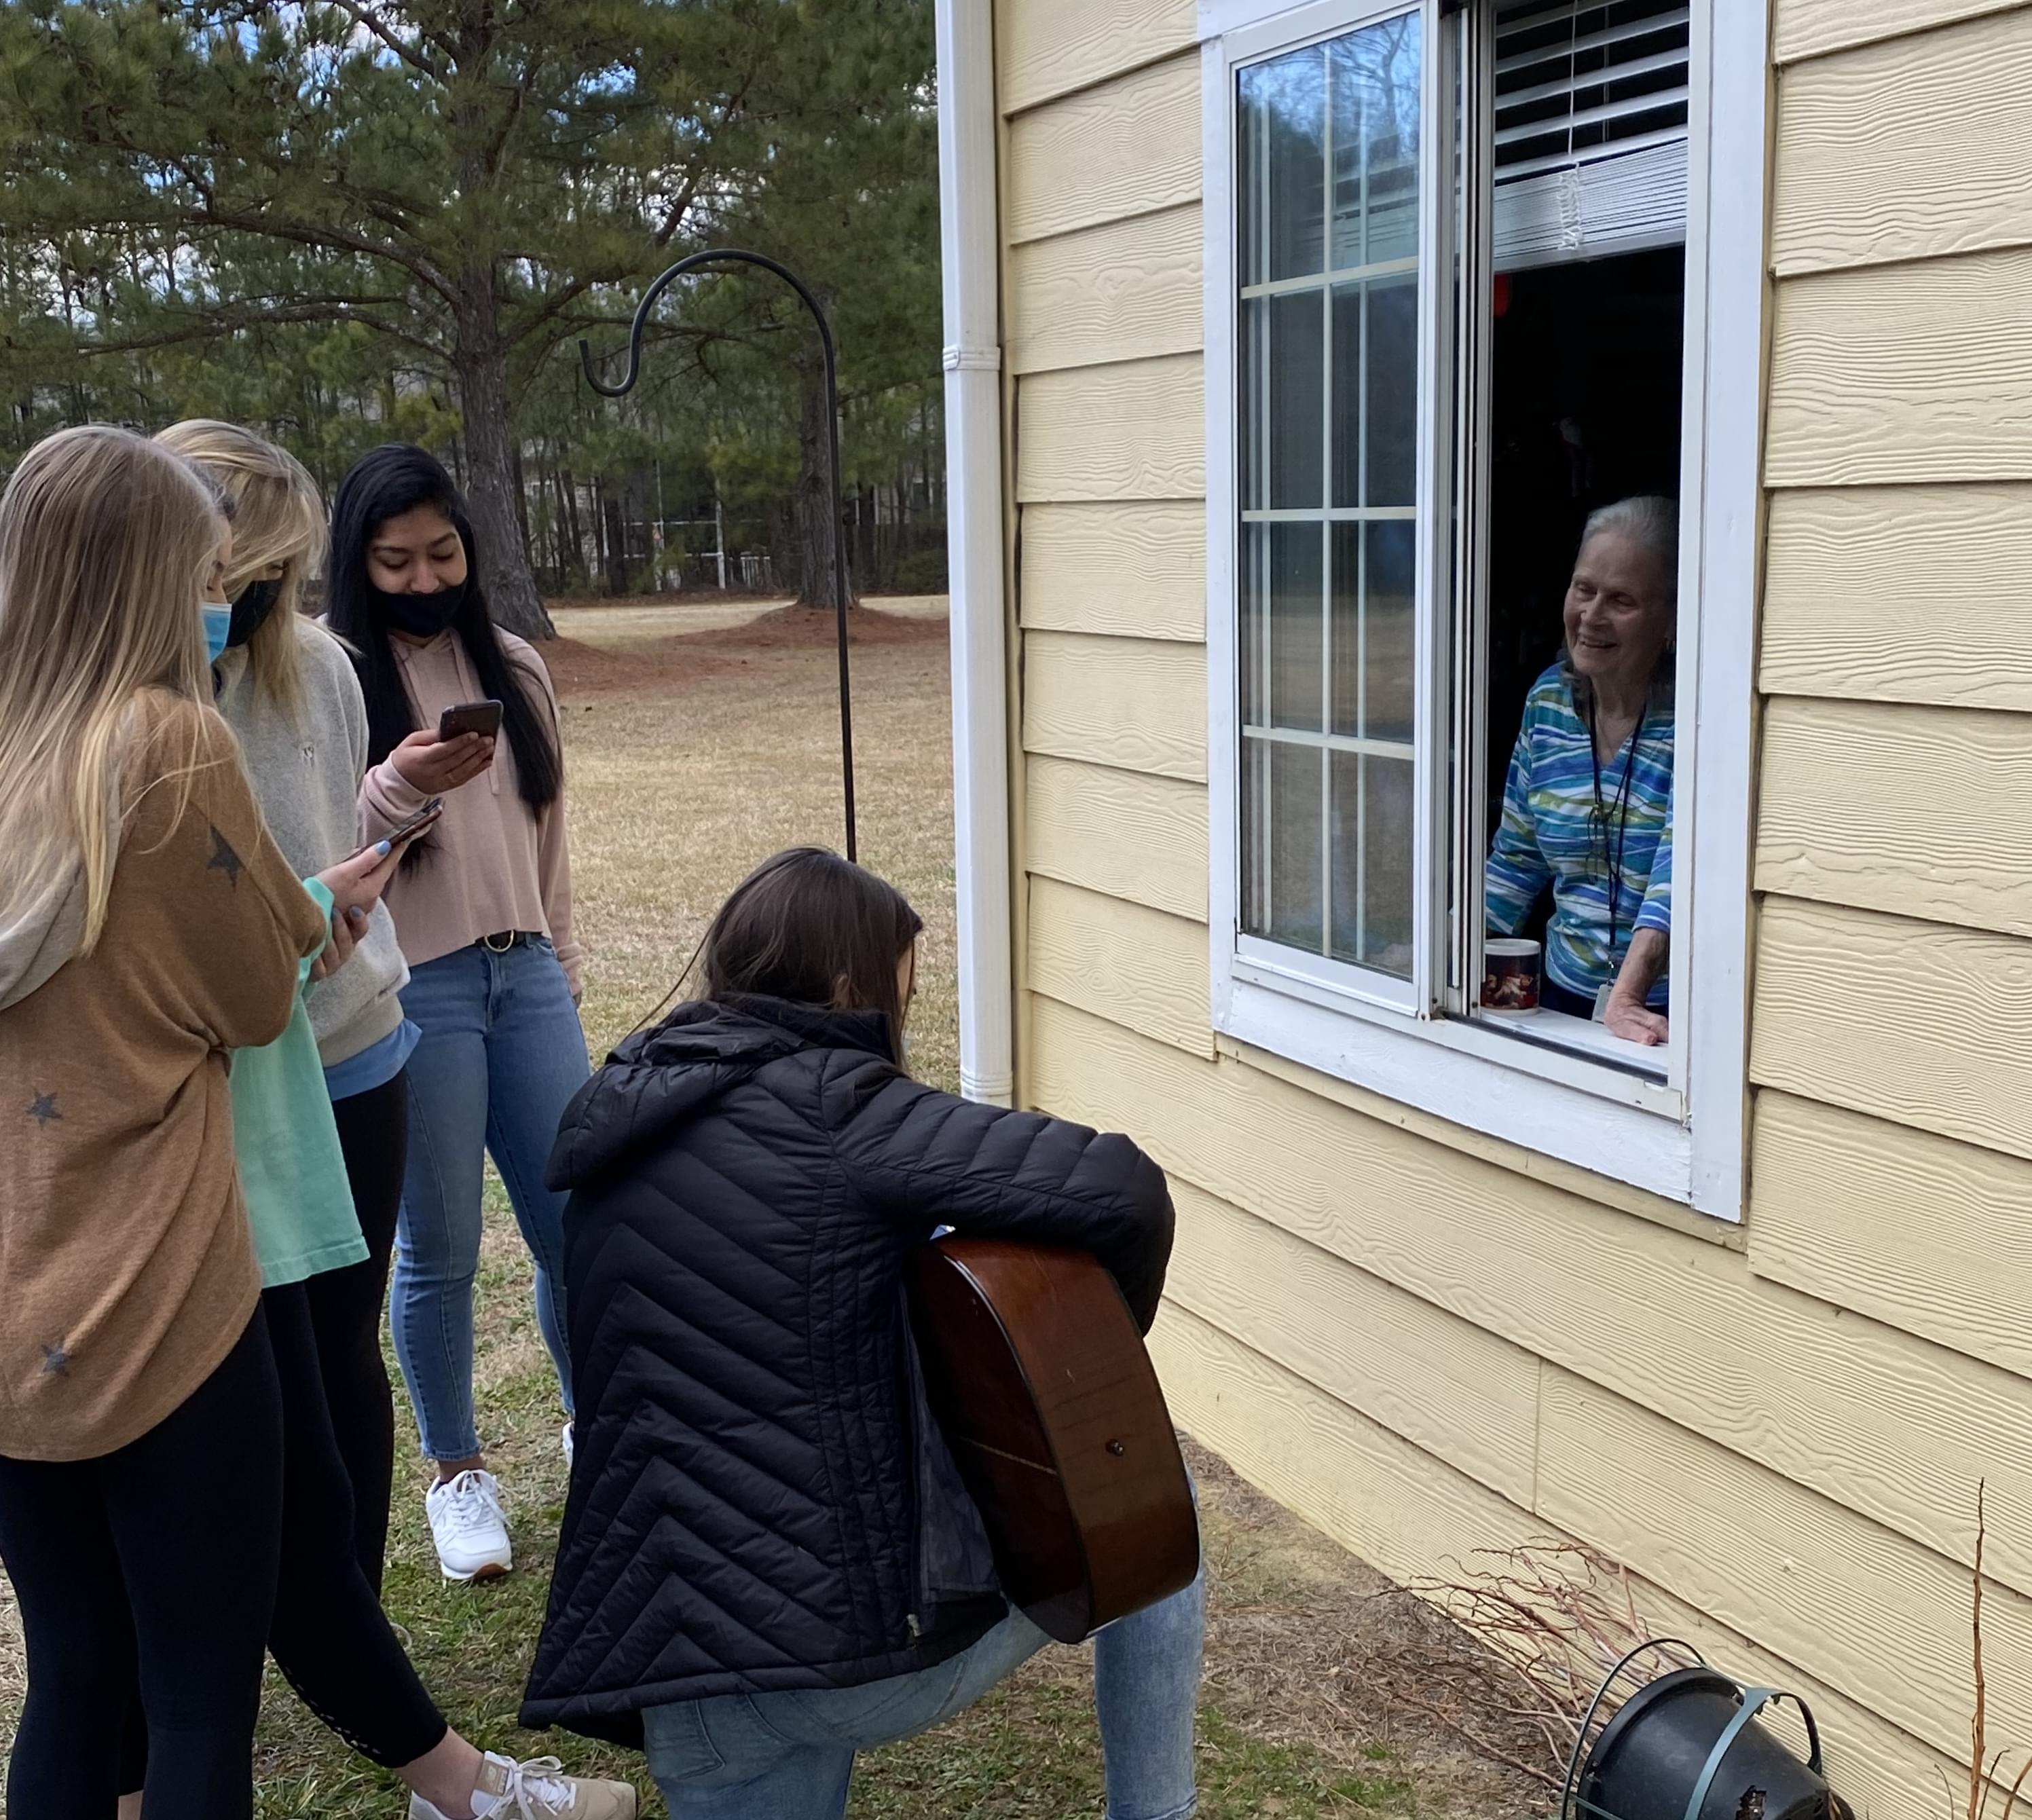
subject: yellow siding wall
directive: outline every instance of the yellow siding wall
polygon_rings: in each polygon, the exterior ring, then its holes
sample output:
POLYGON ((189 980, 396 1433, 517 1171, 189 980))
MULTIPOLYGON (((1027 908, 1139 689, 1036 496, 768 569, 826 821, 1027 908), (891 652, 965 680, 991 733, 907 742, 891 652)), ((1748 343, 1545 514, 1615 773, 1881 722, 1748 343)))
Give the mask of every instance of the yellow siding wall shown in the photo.
POLYGON ((1200 85, 1192 0, 996 0, 1022 757, 1016 778, 1022 1090, 1031 1104, 1136 1134, 1173 1175, 1181 1221, 1170 1301, 1153 1343, 1178 1417, 1251 1478, 1393 1574, 1556 1530, 1610 1550, 1640 1575, 1655 1613, 1742 1672, 1803 1691, 1819 1710, 1841 1785, 1880 1820, 1932 1814, 1970 1747, 1969 1585, 1976 1482, 1989 1482, 1990 1737, 2032 1745, 2032 12, 2014 0, 1776 0, 1769 551, 1764 616, 1751 1208, 1739 1234, 1664 1214, 1644 1198, 1215 1041, 1208 1022, 1200 85))

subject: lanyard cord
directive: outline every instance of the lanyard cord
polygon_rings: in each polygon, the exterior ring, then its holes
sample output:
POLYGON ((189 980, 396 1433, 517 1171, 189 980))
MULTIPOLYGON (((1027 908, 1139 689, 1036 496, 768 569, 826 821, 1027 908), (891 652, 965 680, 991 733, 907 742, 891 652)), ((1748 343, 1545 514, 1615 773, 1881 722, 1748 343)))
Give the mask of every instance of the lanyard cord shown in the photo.
MULTIPOLYGON (((1629 738, 1629 748, 1617 796, 1617 834, 1609 885, 1610 934, 1609 952, 1612 962, 1619 932, 1619 898, 1634 761, 1648 716, 1648 701, 1629 738)), ((1601 795, 1601 768, 1598 744, 1596 700, 1591 687, 1588 695, 1588 725, 1596 815, 1603 825, 1604 858, 1608 858, 1606 826, 1608 815, 1601 795)))

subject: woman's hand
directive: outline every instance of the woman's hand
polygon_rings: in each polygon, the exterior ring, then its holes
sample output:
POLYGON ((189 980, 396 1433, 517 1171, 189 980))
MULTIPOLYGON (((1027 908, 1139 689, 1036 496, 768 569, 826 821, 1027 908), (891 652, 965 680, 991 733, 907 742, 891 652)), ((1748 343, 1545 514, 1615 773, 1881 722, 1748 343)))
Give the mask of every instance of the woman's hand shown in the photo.
POLYGON ((1668 1018, 1649 1011, 1645 1004, 1653 985, 1667 970, 1669 958, 1668 937, 1653 928, 1636 932, 1603 1011, 1603 1023, 1610 1033, 1620 1039, 1646 1046, 1661 1046, 1669 1041, 1668 1018))
POLYGON ((331 939, 311 968, 313 981, 326 979, 345 965, 367 930, 372 912, 395 873, 409 841, 377 841, 316 876, 333 897, 331 939))
POLYGON ((472 733, 460 734, 447 742, 439 740, 435 729, 425 729, 408 735, 390 754, 390 761, 405 783, 424 796, 443 795, 483 774, 492 764, 495 743, 494 738, 472 733))
POLYGON ((1662 1046, 1669 1041, 1669 1025, 1668 1017, 1650 1011, 1640 1002, 1627 1003, 1612 995, 1604 1011, 1604 1025, 1611 1034, 1628 1041, 1647 1046, 1662 1046))
POLYGON ((368 925, 368 913, 355 906, 342 910, 334 908, 331 920, 331 932, 327 945, 312 964, 309 976, 312 981, 323 981, 335 974, 349 961, 368 925))

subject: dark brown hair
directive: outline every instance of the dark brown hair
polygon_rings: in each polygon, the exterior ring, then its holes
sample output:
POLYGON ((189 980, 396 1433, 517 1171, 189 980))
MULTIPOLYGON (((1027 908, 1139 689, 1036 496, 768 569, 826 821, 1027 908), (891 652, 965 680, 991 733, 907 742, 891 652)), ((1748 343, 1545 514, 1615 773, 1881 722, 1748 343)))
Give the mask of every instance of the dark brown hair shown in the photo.
POLYGON ((758 866, 723 903, 706 934, 701 955, 705 995, 715 1001, 745 996, 771 996, 800 1003, 880 1011, 890 1019, 891 1046, 899 1063, 905 1009, 897 983, 898 963, 922 930, 922 920, 901 893, 880 877, 824 848, 801 846, 779 853, 758 866))

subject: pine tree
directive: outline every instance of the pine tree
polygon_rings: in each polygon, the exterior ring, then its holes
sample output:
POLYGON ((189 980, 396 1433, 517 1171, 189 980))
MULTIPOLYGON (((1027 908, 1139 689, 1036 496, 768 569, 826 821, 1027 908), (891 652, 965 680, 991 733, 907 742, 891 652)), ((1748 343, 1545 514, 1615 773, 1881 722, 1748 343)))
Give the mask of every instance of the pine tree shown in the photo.
POLYGON ((170 369, 195 350, 226 388, 264 346, 293 349, 299 391, 310 338, 377 397, 387 434, 424 409, 456 405, 487 589, 503 623, 539 637, 550 630, 525 557, 515 486, 510 403, 563 339, 624 317, 628 292, 754 189, 772 142, 808 104, 798 87, 828 81, 831 56, 869 56, 886 27, 836 0, 9 0, 0 8, 0 161, 17 178, 0 198, 0 286, 40 296, 41 316, 13 316, 15 351, 49 353, 43 373, 77 375, 79 358, 122 355, 170 369))

